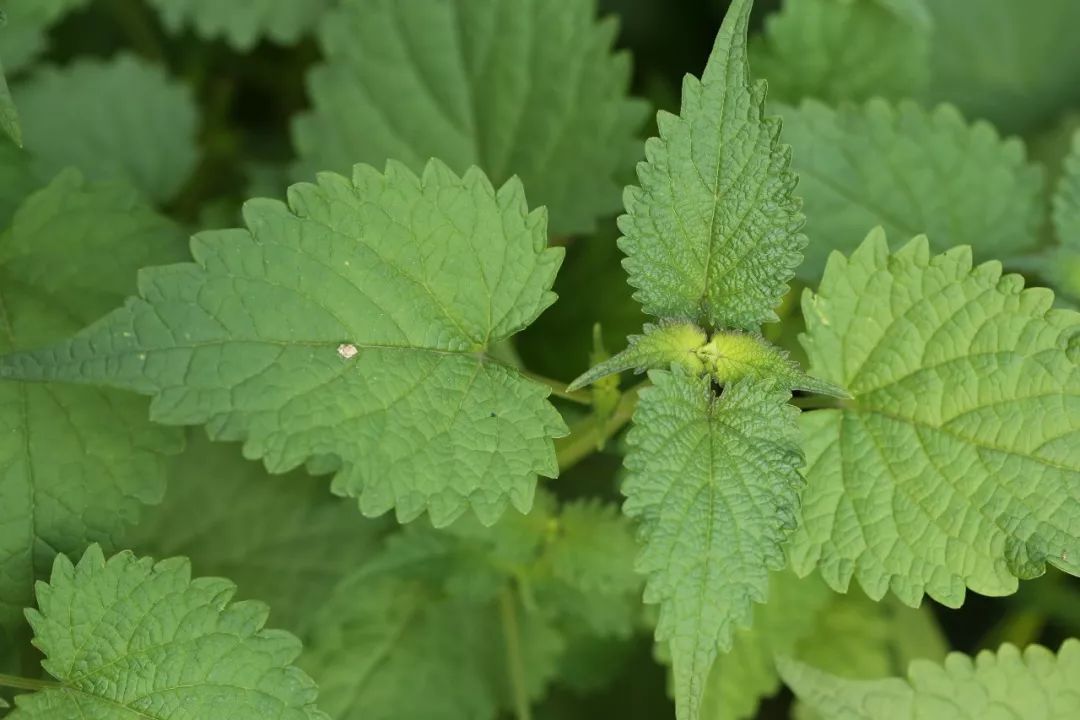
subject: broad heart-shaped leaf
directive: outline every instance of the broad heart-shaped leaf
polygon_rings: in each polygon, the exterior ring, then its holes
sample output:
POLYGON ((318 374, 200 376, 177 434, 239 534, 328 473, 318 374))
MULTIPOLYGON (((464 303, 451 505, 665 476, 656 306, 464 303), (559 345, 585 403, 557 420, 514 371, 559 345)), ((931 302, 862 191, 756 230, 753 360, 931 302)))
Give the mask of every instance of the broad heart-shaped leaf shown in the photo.
POLYGON ((13 90, 23 122, 26 149, 33 155, 38 172, 47 178, 68 165, 76 165, 89 179, 124 180, 154 201, 166 201, 176 193, 195 167, 197 156, 196 142, 197 110, 190 91, 158 68, 126 54, 106 61, 81 60, 63 68, 41 68, 13 90))
MULTIPOLYGON (((168 465, 167 455, 182 448, 182 438, 174 429, 152 426, 146 418, 146 401, 117 391, 46 384, 0 382, 0 630, 15 631, 22 626, 21 610, 31 601, 34 576, 46 574, 56 552, 81 553, 90 541, 115 547, 144 504, 160 501, 168 465)), ((148 263, 176 260, 183 252, 182 236, 174 225, 143 206, 134 192, 117 186, 88 186, 75 171, 61 174, 53 183, 24 202, 9 229, 0 236, 0 352, 19 350, 62 339, 103 314, 133 289, 135 270, 148 263)))
POLYGON ((388 531, 387 522, 359 518, 352 502, 329 494, 323 481, 300 472, 270 476, 260 464, 243 459, 238 448, 226 443, 211 443, 200 429, 189 431, 187 450, 173 462, 164 502, 146 510, 124 546, 155 557, 188 556, 197 574, 227 577, 238 585, 240 597, 258 599, 270 605, 274 624, 306 640, 317 612, 329 599, 335 587, 381 547, 381 538, 388 531))
POLYGON ((989 120, 1006 133, 1028 133, 1050 125, 1060 112, 1075 107, 1080 100, 1080 64, 1076 63, 1073 29, 1080 25, 1080 4, 1072 0, 1033 0, 1022 2, 1011 0, 935 0, 926 4, 933 18, 934 30, 931 97, 957 104, 967 116, 989 120))
POLYGON ((612 21, 596 23, 596 0, 446 0, 436 3, 393 0, 346 0, 322 21, 318 38, 327 62, 311 72, 307 81, 314 111, 297 119, 293 133, 304 172, 344 169, 357 161, 380 165, 392 157, 418 171, 431 156, 441 158, 458 172, 475 163, 498 184, 515 174, 522 178, 533 203, 549 208, 552 234, 561 235, 592 230, 598 218, 618 211, 620 190, 641 150, 635 133, 645 119, 646 104, 626 97, 631 72, 629 55, 612 51, 617 27, 612 21))
POLYGON ((224 2, 217 0, 149 0, 160 14, 163 25, 174 34, 191 26, 199 37, 208 40, 223 38, 233 47, 242 51, 251 50, 260 39, 267 38, 282 44, 291 44, 313 29, 318 20, 331 4, 332 0, 231 0, 224 2))
POLYGON ((726 386, 719 398, 713 394, 710 377, 697 377, 676 366, 672 371, 650 371, 653 387, 642 391, 628 443, 625 514, 640 520, 640 539, 644 546, 636 565, 648 577, 644 601, 660 605, 656 640, 669 643, 674 673, 676 703, 679 720, 698 719, 707 677, 718 652, 731 647, 734 629, 749 622, 753 602, 765 601, 769 570, 784 566, 781 544, 792 527, 802 481, 798 471, 803 461, 798 444, 797 409, 787 404, 791 394, 771 382, 749 378, 726 386))
POLYGON ((628 255, 623 264, 645 312, 659 317, 691 320, 702 327, 757 330, 761 323, 776 319, 774 311, 798 263, 807 238, 797 232, 803 223, 798 201, 790 195, 798 179, 789 169, 791 150, 779 142, 780 121, 764 117, 765 83, 750 81, 746 52, 747 26, 752 0, 735 0, 727 13, 701 80, 688 75, 683 82, 681 111, 678 117, 661 111, 658 116, 660 136, 646 142, 646 162, 637 165, 640 187, 629 187, 623 196, 627 213, 619 219, 621 249, 628 255))
POLYGON ((917 606, 924 592, 950 607, 961 605, 967 587, 987 595, 1014 593, 1018 579, 1041 575, 1047 562, 1074 574, 1080 573, 1080 313, 1050 309, 1054 294, 1044 289, 1024 289, 1019 275, 1002 276, 1000 263, 988 263, 972 269, 971 251, 965 246, 932 258, 926 238, 918 238, 891 255, 883 232, 877 229, 849 259, 834 254, 817 295, 807 292, 802 300, 808 330, 803 339, 814 374, 845 385, 855 398, 843 408, 806 412, 802 422, 808 485, 803 497, 802 520, 788 548, 794 568, 803 575, 818 567, 829 585, 843 592, 854 575, 871 598, 880 599, 889 589, 908 605, 917 606))
POLYGON ((770 96, 791 104, 811 96, 832 104, 843 100, 861 101, 874 97, 901 98, 922 96, 929 81, 932 24, 925 0, 784 0, 782 9, 766 19, 763 35, 751 41, 750 58, 755 74, 768 80, 770 96))
POLYGON ((881 224, 893 238, 907 238, 927 232, 937 251, 968 243, 979 260, 1011 257, 1036 246, 1045 214, 1041 170, 1025 161, 1024 145, 1017 139, 1002 140, 991 126, 981 121, 970 125, 949 105, 929 111, 909 101, 892 105, 880 99, 861 105, 844 104, 835 110, 815 101, 807 101, 797 108, 777 107, 784 120, 785 139, 794 151, 793 167, 800 177, 799 192, 805 201, 806 231, 811 239, 799 277, 817 283, 831 250, 850 252, 862 241, 868 228, 881 224))
POLYGON ((92 545, 75 566, 63 554, 57 557, 49 583, 37 583, 38 608, 26 611, 35 634, 34 643, 47 657, 41 664, 61 685, 18 697, 10 720, 201 720, 218 717, 233 720, 330 720, 315 704, 317 691, 311 679, 291 664, 301 652, 298 639, 282 631, 263 629, 269 608, 255 601, 229 603, 236 586, 223 578, 192 578, 187 558, 174 558, 157 562, 125 552, 106 560, 100 548, 92 545))
POLYGON ((33 60, 45 50, 47 43, 46 30, 68 12, 86 4, 89 0, 5 0, 0 9, 6 17, 6 25, 0 17, 0 58, 9 73, 15 73, 33 60))
POLYGON ((798 697, 830 720, 985 720, 989 718, 1022 718, 1026 720, 1070 720, 1080 715, 1080 642, 1071 638, 1064 642, 1057 655, 1038 645, 1029 646, 1022 652, 1013 645, 1004 644, 996 653, 985 649, 974 658, 952 652, 942 664, 924 660, 912 662, 908 671, 908 678, 864 681, 841 679, 789 659, 780 663, 783 675, 798 697))
POLYGON ((10 93, 3 68, 0 62, 0 130, 18 145, 22 146, 22 133, 17 110, 10 93))
POLYGON ((398 163, 388 163, 385 175, 359 164, 350 179, 329 172, 289 190, 289 205, 269 200, 251 200, 243 209, 248 229, 205 232, 192 238, 193 263, 146 269, 140 276, 140 296, 70 340, 53 347, 0 360, 0 375, 114 385, 153 396, 151 418, 166 424, 207 424, 213 440, 243 440, 246 457, 263 459, 270 472, 285 472, 313 457, 334 459, 338 470, 332 488, 339 494, 358 497, 363 513, 374 516, 393 508, 402 522, 428 511, 435 525, 445 525, 471 507, 486 525, 498 518, 508 501, 523 512, 531 505, 537 473, 554 477, 557 471, 552 438, 567 431, 557 411, 546 400, 549 389, 488 358, 484 349, 526 326, 556 298, 549 290, 563 255, 562 248, 546 249, 545 212, 527 212, 521 183, 512 179, 497 192, 475 167, 460 178, 439 161, 431 161, 420 178, 398 163))

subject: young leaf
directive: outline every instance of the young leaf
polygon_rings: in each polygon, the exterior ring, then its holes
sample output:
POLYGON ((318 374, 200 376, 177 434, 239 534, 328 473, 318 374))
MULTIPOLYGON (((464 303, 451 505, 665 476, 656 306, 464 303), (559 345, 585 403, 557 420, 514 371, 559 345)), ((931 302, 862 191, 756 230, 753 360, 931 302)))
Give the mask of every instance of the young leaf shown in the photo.
POLYGON ((231 0, 224 2, 217 0, 149 0, 159 13, 166 29, 175 34, 189 27, 202 39, 211 40, 222 38, 238 51, 250 51, 260 39, 267 38, 281 44, 292 44, 312 29, 330 4, 332 0, 231 0))
POLYGON ((168 78, 161 69, 125 54, 107 61, 82 60, 64 68, 43 68, 14 89, 23 122, 26 148, 34 156, 39 173, 47 178, 66 166, 75 165, 90 179, 124 180, 153 200, 166 201, 176 193, 193 170, 197 159, 196 143, 197 113, 192 95, 186 87, 168 78))
POLYGON ((87 4, 88 0, 6 0, 0 11, 0 16, 6 15, 6 24, 1 21, 5 18, 0 17, 0 57, 8 73, 15 73, 31 62, 46 49, 47 41, 46 30, 68 12, 87 4))
POLYGON ((832 250, 850 252, 862 241, 867 228, 881 224, 894 239, 928 233, 937 251, 964 243, 972 246, 977 259, 1005 258, 1025 252, 1037 244, 1045 212, 1041 170, 1025 162, 1024 145, 1017 139, 1002 140, 991 126, 980 121, 970 125, 949 105, 928 111, 908 101, 894 106, 878 99, 859 106, 844 105, 835 110, 809 100, 797 108, 781 108, 786 141, 794 148, 794 167, 800 177, 799 191, 805 201, 806 231, 811 239, 799 277, 816 283, 832 250))
POLYGON ((125 552, 106 560, 98 546, 90 547, 75 566, 63 555, 57 556, 50 581, 37 586, 38 609, 27 611, 37 646, 47 657, 41 664, 61 685, 18 697, 10 720, 92 720, 150 718, 169 720, 227 717, 231 720, 330 720, 315 705, 317 691, 312 680, 290 664, 300 652, 300 642, 286 632, 264 629, 268 608, 254 601, 229 603, 236 587, 220 578, 191 578, 189 561, 179 557, 157 562, 125 552))
POLYGON ((1054 295, 1045 289, 1024 289, 1020 276, 1003 276, 997 262, 973 268, 970 249, 962 247, 932 258, 926 238, 917 238, 892 255, 879 229, 848 259, 837 254, 831 259, 818 294, 805 293, 803 303, 808 332, 803 340, 814 372, 848 387, 855 399, 842 408, 805 413, 802 424, 808 467, 801 522, 789 548, 793 566, 802 575, 818 566, 829 585, 843 592, 854 575, 871 598, 880 599, 889 589, 908 605, 917 606, 924 592, 952 608, 962 604, 966 587, 987 595, 1015 593, 1018 579, 1041 575, 1047 562, 1076 575, 1080 568, 1080 313, 1050 309, 1054 295))
POLYGON ((638 165, 639 187, 628 188, 624 196, 627 213, 619 219, 620 247, 628 256, 623 264, 646 312, 659 317, 690 320, 703 327, 757 330, 761 323, 776 319, 774 311, 802 257, 806 238, 798 232, 803 222, 798 203, 791 195, 798 178, 789 170, 791 150, 779 142, 780 121, 764 117, 765 83, 750 81, 746 52, 747 26, 752 0, 735 0, 727 13, 701 80, 688 75, 683 82, 681 115, 658 114, 660 136, 646 142, 647 161, 638 165))
POLYGON ((2 64, 0 64, 0 131, 6 134, 18 146, 22 147, 22 134, 17 109, 12 99, 4 73, 2 64))
POLYGON ((726 386, 719 398, 713 394, 710 377, 697 377, 676 366, 671 372, 653 371, 648 375, 655 385, 643 391, 627 441, 630 451, 625 462, 629 474, 623 487, 626 514, 640 520, 643 545, 637 568, 648 576, 644 601, 661 605, 656 639, 670 644, 679 719, 698 719, 709 671, 719 651, 731 648, 733 631, 750 620, 753 601, 765 601, 769 570, 784 566, 781 544, 792 527, 802 481, 798 471, 803 459, 798 444, 797 409, 787 404, 790 394, 773 383, 749 378, 726 386))
MULTIPOLYGON (((9 630, 20 625, 22 608, 29 603, 34 576, 46 573, 56 552, 81 553, 91 540, 114 547, 145 504, 160 501, 168 463, 164 455, 179 451, 183 440, 175 430, 153 426, 146 420, 146 401, 121 393, 92 388, 0 382, 0 579, 0 626, 9 630)), ((177 228, 142 205, 134 192, 116 186, 89 186, 72 170, 29 198, 20 208, 10 229, 0 236, 0 352, 12 352, 62 338, 103 314, 132 289, 135 269, 151 262, 169 261, 181 256, 183 245, 177 228)))
POLYGON ((313 457, 334 456, 339 469, 332 486, 338 494, 357 497, 363 512, 374 517, 394 507, 401 522, 428 511, 434 524, 446 525, 471 507, 485 524, 494 523, 508 502, 523 512, 531 505, 537 474, 557 475, 552 438, 567 431, 557 411, 546 400, 549 389, 486 357, 486 348, 525 327, 556 298, 549 290, 563 254, 561 248, 547 249, 544 211, 528 212, 520 182, 512 179, 497 192, 475 167, 460 178, 436 160, 418 177, 398 163, 389 163, 385 174, 358 164, 351 179, 329 173, 289 189, 289 203, 255 199, 244 206, 248 229, 202 232, 191 241, 195 263, 147 269, 140 275, 140 296, 64 344, 0 359, 0 374, 9 377, 109 384, 154 396, 151 417, 165 424, 207 424, 213 440, 244 440, 246 457, 263 459, 270 472, 286 472, 313 457))
POLYGON ((1049 125, 1058 114, 1080 102, 1080 67, 1075 60, 1073 31, 1080 23, 1080 4, 1072 0, 1033 0, 1026 2, 1011 0, 939 0, 926 3, 933 17, 935 40, 933 44, 931 98, 954 103, 969 117, 988 119, 1004 132, 1026 133, 1049 125))
POLYGON ((790 659, 780 662, 781 672, 798 697, 830 720, 980 720, 993 717, 1021 717, 1027 720, 1065 720, 1080 714, 1080 698, 1075 691, 1080 677, 1080 641, 1071 639, 1064 642, 1057 655, 1036 644, 1022 651, 1007 643, 995 653, 984 649, 974 659, 959 653, 951 653, 942 664, 922 660, 911 663, 907 679, 894 678, 868 681, 844 680, 790 659))
POLYGON ((929 82, 932 23, 925 0, 785 0, 781 10, 765 19, 764 34, 750 43, 750 60, 756 74, 767 79, 771 96, 792 104, 810 96, 832 104, 845 100, 862 101, 872 97, 901 98, 922 96, 929 82))
POLYGON ((449 0, 437 3, 401 2, 397 0, 346 0, 320 24, 320 44, 328 62, 311 72, 308 83, 314 110, 294 122, 294 137, 305 171, 344 169, 357 160, 379 166, 391 157, 418 171, 430 157, 440 157, 458 172, 475 163, 498 184, 518 174, 534 202, 549 207, 553 235, 590 231, 599 217, 618 211, 620 189, 640 151, 635 133, 645 119, 645 104, 626 96, 631 70, 628 54, 611 52, 617 29, 613 22, 596 23, 596 0, 449 0))
POLYGON ((359 519, 352 503, 328 493, 324 482, 300 472, 270 477, 259 464, 244 460, 237 448, 227 443, 211 443, 200 430, 189 434, 187 450, 172 463, 169 486, 162 504, 147 509, 125 546, 156 557, 187 556, 198 574, 228 577, 238 585, 240 597, 257 598, 272 606, 274 623, 306 640, 319 609, 325 605, 337 585, 378 551, 388 523, 359 519))

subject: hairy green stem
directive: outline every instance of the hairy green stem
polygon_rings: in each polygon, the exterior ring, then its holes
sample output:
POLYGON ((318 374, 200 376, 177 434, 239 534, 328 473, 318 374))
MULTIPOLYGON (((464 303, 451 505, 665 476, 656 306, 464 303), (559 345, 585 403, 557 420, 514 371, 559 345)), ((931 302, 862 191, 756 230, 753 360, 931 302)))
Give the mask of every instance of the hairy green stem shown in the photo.
POLYGON ((642 383, 626 391, 621 397, 612 414, 602 426, 596 421, 596 417, 591 415, 571 425, 571 433, 566 437, 557 439, 555 443, 557 460, 560 471, 565 471, 593 453, 602 442, 608 440, 627 424, 632 417, 637 404, 640 390, 646 383, 642 383))
POLYGON ((499 607, 505 643, 508 671, 510 679, 515 710, 516 720, 531 720, 532 716, 527 690, 525 670, 520 641, 520 629, 517 616, 516 602, 512 588, 506 587, 499 593, 499 607))
POLYGON ((0 686, 34 691, 62 687, 61 683, 53 681, 26 678, 5 674, 0 674, 0 686))

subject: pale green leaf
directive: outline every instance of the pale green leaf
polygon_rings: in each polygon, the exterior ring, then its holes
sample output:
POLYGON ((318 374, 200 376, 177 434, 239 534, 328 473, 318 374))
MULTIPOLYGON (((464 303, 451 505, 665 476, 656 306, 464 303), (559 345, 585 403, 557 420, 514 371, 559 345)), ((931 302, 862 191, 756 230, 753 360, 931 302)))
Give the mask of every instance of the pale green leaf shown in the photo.
POLYGON ((928 111, 909 101, 893 105, 877 99, 860 106, 844 105, 835 110, 810 100, 796 108, 780 108, 784 121, 784 138, 794 149, 794 168, 800 178, 799 191, 805 202, 806 232, 810 239, 800 277, 816 283, 831 251, 851 252, 862 240, 868 229, 881 224, 893 238, 907 238, 927 232, 937 251, 965 243, 973 247, 977 260, 1004 258, 1023 253, 1038 244, 1044 213, 1041 170, 1026 162, 1023 144, 1016 139, 1004 140, 986 123, 969 124, 949 105, 928 111))
POLYGON ((1004 132, 1028 132, 1049 125, 1058 113, 1080 103, 1080 64, 1075 61, 1075 30, 1080 24, 1080 3, 1068 0, 936 0, 927 4, 934 22, 932 97, 958 105, 968 117, 989 119, 1004 132))
POLYGON ((845 100, 862 101, 873 97, 900 98, 921 96, 929 82, 932 24, 925 0, 784 0, 781 10, 766 18, 763 34, 751 42, 750 59, 755 75, 767 79, 771 96, 792 104, 809 96, 832 104, 845 100))
POLYGON ((280 44, 292 44, 313 29, 319 19, 332 4, 331 0, 201 0, 149 0, 159 13, 164 27, 174 34, 191 27, 199 37, 206 40, 223 39, 239 51, 250 51, 264 37, 280 44))
POLYGON ((7 24, 0 24, 0 59, 9 73, 16 73, 35 59, 46 49, 47 41, 46 32, 49 27, 61 19, 65 14, 86 4, 89 0, 5 0, 0 6, 0 11, 6 16, 7 24))
POLYGON ((1015 593, 1018 579, 1041 575, 1047 562, 1074 574, 1080 573, 1080 313, 1051 309, 1054 294, 1044 289, 1025 289, 1019 275, 1002 276, 998 262, 972 268, 971 251, 963 247, 932 257, 926 239, 919 237, 892 255, 879 229, 849 258, 833 255, 818 294, 807 292, 802 302, 808 330, 804 340, 813 373, 847 386, 855 398, 842 407, 805 413, 802 425, 808 467, 801 522, 789 548, 794 568, 803 575, 818 566, 829 585, 843 591, 853 575, 871 598, 880 599, 890 590, 908 605, 917 606, 924 593, 949 606, 960 606, 967 587, 986 595, 1015 593))
POLYGON ((12 720, 197 720, 226 717, 230 720, 330 720, 315 707, 317 690, 312 680, 291 664, 300 653, 300 641, 286 632, 264 629, 268 609, 259 602, 230 602, 236 586, 220 578, 191 578, 190 565, 184 557, 157 562, 125 552, 106 560, 98 546, 92 546, 75 566, 63 555, 57 556, 50 581, 37 584, 38 609, 27 611, 37 645, 47 657, 41 664, 61 685, 16 698, 17 709, 8 717, 12 720))
POLYGON ((596 0, 451 0, 429 3, 389 0, 346 0, 320 24, 319 38, 327 62, 311 72, 308 83, 314 111, 301 116, 294 125, 294 137, 305 172, 346 169, 356 161, 380 165, 391 157, 418 171, 430 157, 439 157, 458 172, 475 163, 499 184, 515 174, 521 178, 533 203, 549 207, 553 235, 590 231, 599 217, 617 212, 622 181, 640 152, 636 134, 645 117, 645 104, 626 96, 631 71, 628 54, 612 52, 617 27, 613 21, 596 22, 596 0))
POLYGON ((8 135, 18 146, 22 147, 22 133, 17 109, 11 96, 3 69, 2 63, 0 63, 0 131, 8 135))
POLYGON ((436 160, 418 177, 398 163, 389 163, 385 174, 359 164, 351 179, 329 173, 289 189, 289 203, 255 199, 244 206, 247 228, 197 234, 191 243, 195 262, 143 270, 139 296, 69 341, 41 351, 10 356, 0 362, 4 376, 109 384, 154 396, 151 418, 166 424, 207 424, 213 440, 243 440, 246 457, 261 458, 271 472, 287 472, 315 456, 338 468, 332 488, 341 495, 358 497, 362 512, 373 517, 394 508, 402 522, 428 511, 434 524, 446 525, 471 507, 486 525, 495 521, 509 502, 523 512, 531 505, 537 474, 557 475, 552 438, 566 432, 560 416, 546 399, 550 389, 489 358, 484 350, 525 327, 555 299, 549 289, 562 257, 562 249, 546 249, 545 213, 527 210, 520 182, 510 181, 496 192, 481 172, 473 168, 460 178, 436 160))
MULTIPOLYGON (((116 547, 127 527, 139 517, 141 505, 160 501, 168 464, 166 454, 180 450, 182 438, 175 430, 153 426, 146 420, 146 401, 123 393, 86 387, 0 382, 0 624, 9 630, 21 624, 21 610, 30 602, 34 576, 46 574, 56 552, 81 553, 90 541, 116 547)), ((134 192, 119 187, 86 185, 75 171, 64 174, 22 204, 9 230, 0 236, 0 352, 10 352, 61 339, 107 311, 133 289, 136 269, 146 264, 179 258, 183 245, 177 228, 142 205, 134 192)))
POLYGON ((298 472, 272 477, 258 464, 243 459, 236 445, 209 442, 201 431, 189 432, 188 449, 173 463, 164 502, 147 510, 127 541, 126 546, 159 557, 181 555, 189 557, 197 574, 227 577, 238 585, 241 597, 261 599, 271 607, 273 623, 305 639, 318 610, 328 601, 334 588, 378 549, 388 524, 359 518, 352 503, 329 494, 323 481, 298 472))
POLYGON ((978 720, 1016 718, 1027 720, 1071 720, 1080 714, 1080 640, 1065 641, 1057 655, 1038 645, 1029 646, 1022 652, 1012 645, 1004 645, 996 652, 982 651, 974 658, 958 653, 951 653, 942 664, 921 660, 912 663, 905 679, 894 679, 863 681, 841 679, 792 660, 781 662, 781 672, 797 696, 830 720, 978 720))
POLYGON ((786 404, 791 395, 774 384, 748 378, 726 386, 719 396, 714 395, 710 377, 697 377, 676 366, 671 372, 653 370, 649 375, 655 386, 643 391, 627 441, 630 451, 625 463, 629 473, 623 487, 626 514, 640 521, 643 549, 636 565, 648 578, 644 601, 660 605, 656 638, 670 644, 679 719, 698 719, 710 668, 719 651, 729 650, 736 627, 749 623, 753 602, 764 602, 768 585, 768 570, 784 566, 781 544, 792 527, 801 485, 796 408, 786 404))
POLYGON ((627 214, 620 218, 620 247, 627 255, 624 265, 645 312, 659 317, 689 320, 707 328, 757 329, 762 323, 776 318, 773 308, 778 305, 798 264, 806 238, 798 232, 803 222, 798 202, 791 194, 798 179, 789 169, 792 150, 779 142, 780 120, 764 117, 765 83, 751 82, 746 54, 747 26, 752 0, 736 0, 728 11, 701 79, 688 75, 684 80, 680 115, 658 114, 660 136, 646 142, 646 162, 638 166, 639 187, 627 188, 624 198, 627 214))
POLYGON ((25 146, 35 159, 38 172, 47 178, 68 165, 78 166, 89 179, 124 180, 154 201, 164 201, 174 196, 194 169, 197 159, 197 110, 190 90, 168 76, 158 67, 126 54, 104 61, 83 59, 63 68, 43 67, 14 89, 23 122, 25 146))
POLYGON ((701 717, 706 720, 733 720, 754 717, 761 700, 776 693, 780 687, 780 678, 775 666, 774 656, 792 654, 800 640, 813 633, 823 609, 837 597, 817 576, 801 579, 787 570, 770 574, 768 602, 754 606, 753 621, 750 627, 736 630, 731 650, 718 656, 709 676, 702 706, 701 717))

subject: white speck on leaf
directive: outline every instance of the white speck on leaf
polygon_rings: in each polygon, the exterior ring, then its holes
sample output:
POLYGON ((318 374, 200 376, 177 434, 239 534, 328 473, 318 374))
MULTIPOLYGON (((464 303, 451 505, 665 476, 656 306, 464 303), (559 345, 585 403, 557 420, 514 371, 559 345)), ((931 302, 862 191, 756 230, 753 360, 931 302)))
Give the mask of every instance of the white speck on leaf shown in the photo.
POLYGON ((337 351, 338 353, 343 359, 348 360, 353 358, 358 355, 359 351, 357 347, 350 343, 343 343, 338 346, 337 351))

